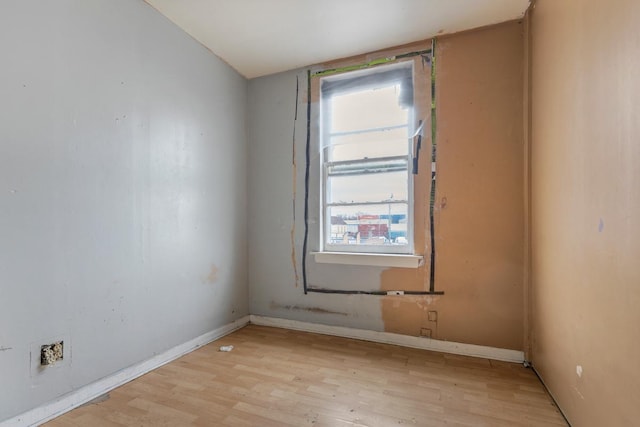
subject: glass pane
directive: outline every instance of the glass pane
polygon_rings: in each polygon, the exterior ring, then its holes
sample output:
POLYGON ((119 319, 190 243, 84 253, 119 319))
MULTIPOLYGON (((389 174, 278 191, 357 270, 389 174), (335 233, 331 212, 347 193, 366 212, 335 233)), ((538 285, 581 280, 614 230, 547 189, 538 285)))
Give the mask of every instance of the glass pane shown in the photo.
POLYGON ((395 85, 383 88, 366 90, 342 95, 334 95, 331 99, 331 114, 330 133, 342 132, 400 125, 408 123, 408 109, 400 106, 398 100, 400 85, 395 85))
POLYGON ((407 200, 408 186, 408 171, 404 171, 358 175, 336 176, 330 176, 327 180, 327 203, 351 203, 374 202, 400 200, 407 200))
POLYGON ((329 207, 328 212, 331 219, 330 229, 327 236, 327 244, 366 245, 383 245, 404 246, 408 245, 407 227, 408 209, 408 204, 383 204, 379 205, 366 205, 343 207, 329 207))
POLYGON ((408 132, 406 127, 404 128, 358 134, 331 137, 329 141, 331 145, 329 149, 328 159, 331 161, 337 161, 390 156, 408 155, 409 146, 408 132))

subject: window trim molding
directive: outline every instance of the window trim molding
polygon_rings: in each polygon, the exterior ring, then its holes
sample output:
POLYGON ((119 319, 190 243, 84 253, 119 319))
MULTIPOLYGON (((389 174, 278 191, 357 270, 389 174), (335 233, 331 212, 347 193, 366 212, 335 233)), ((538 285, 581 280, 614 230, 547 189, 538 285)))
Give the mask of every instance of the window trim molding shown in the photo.
POLYGON ((384 253, 356 252, 343 252, 321 251, 311 253, 314 257, 315 262, 321 264, 331 264, 354 265, 385 267, 418 268, 424 264, 424 255, 384 253))
MULTIPOLYGON (((311 254, 327 253, 328 257, 315 257, 316 262, 323 263, 358 265, 385 265, 391 267, 397 266, 402 267, 407 264, 411 269, 423 264, 423 255, 416 254, 415 239, 415 188, 414 179, 411 173, 411 162, 414 145, 414 138, 408 138, 408 149, 407 192, 408 196, 407 210, 408 214, 407 229, 407 245, 396 246, 392 245, 350 245, 327 243, 327 226, 328 210, 326 198, 326 185, 327 177, 326 173, 325 150, 330 146, 324 143, 324 139, 328 133, 326 126, 325 116, 329 113, 326 98, 336 92, 341 94, 342 90, 331 90, 327 96, 323 90, 323 81, 328 82, 356 80, 368 75, 380 74, 382 78, 388 78, 392 81, 397 79, 397 74, 408 73, 411 80, 411 91, 415 92, 413 80, 415 79, 415 65, 413 60, 408 61, 392 61, 377 68, 350 70, 325 77, 320 77, 317 96, 320 101, 319 116, 319 134, 317 140, 319 153, 320 177, 319 184, 320 198, 319 251, 311 254), (362 261, 381 255, 388 255, 388 258, 377 261, 362 261), (348 260, 343 256, 350 254, 363 255, 366 257, 348 260), (407 258, 416 257, 417 261, 407 262, 407 258), (400 257, 398 262, 390 261, 392 257, 400 257), (329 259, 333 261, 323 261, 318 259, 329 259), (380 70, 387 67, 388 71, 380 70), (335 254, 341 254, 336 259, 335 254)), ((407 125, 408 135, 412 135, 417 128, 415 107, 411 105, 407 125)), ((354 91, 353 87, 344 92, 354 91)), ((365 89, 370 83, 363 85, 365 89)), ((415 98, 414 92, 411 99, 415 98)))

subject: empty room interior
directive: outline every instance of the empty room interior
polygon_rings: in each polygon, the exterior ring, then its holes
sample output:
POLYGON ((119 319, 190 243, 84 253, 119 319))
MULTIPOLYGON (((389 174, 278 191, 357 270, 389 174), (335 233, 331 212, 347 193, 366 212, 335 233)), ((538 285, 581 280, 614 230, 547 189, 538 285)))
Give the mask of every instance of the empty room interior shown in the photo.
POLYGON ((640 2, 633 0, 264 0, 4 0, 0 1, 0 426, 445 426, 640 426, 640 220, 640 123, 640 2))

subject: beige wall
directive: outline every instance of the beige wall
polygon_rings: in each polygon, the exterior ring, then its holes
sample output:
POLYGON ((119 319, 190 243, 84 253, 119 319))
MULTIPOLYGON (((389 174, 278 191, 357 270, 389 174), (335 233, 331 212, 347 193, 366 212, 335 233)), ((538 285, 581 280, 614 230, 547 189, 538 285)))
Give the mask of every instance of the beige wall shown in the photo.
MULTIPOLYGON (((524 249, 523 72, 523 23, 510 22, 479 30, 448 36, 438 40, 436 55, 437 159, 436 230, 436 289, 446 292, 443 297, 411 298, 387 297, 382 299, 383 319, 387 331, 418 335, 421 327, 431 329, 433 337, 446 340, 523 350, 524 309, 523 276, 524 249), (438 324, 428 321, 428 310, 438 311, 438 324)), ((398 283, 414 284, 423 289, 428 282, 428 270, 389 269, 382 274, 382 289, 398 289, 398 283)))
POLYGON ((533 363, 572 424, 576 426, 638 426, 640 412, 640 221, 640 3, 636 0, 539 0, 532 14, 532 130, 531 141, 532 191, 533 363), (576 374, 576 365, 583 367, 582 378, 576 374))

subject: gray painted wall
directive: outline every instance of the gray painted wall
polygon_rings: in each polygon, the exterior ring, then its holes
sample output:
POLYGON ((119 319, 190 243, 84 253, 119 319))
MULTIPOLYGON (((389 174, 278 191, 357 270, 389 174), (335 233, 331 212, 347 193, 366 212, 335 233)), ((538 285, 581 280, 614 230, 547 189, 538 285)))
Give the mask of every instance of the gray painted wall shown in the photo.
POLYGON ((248 314, 246 226, 246 80, 141 0, 59 0, 54 2, 6 0, 0 5, 0 379, 0 420, 9 418, 248 314), (41 344, 65 339, 66 360, 59 365, 39 372, 29 354, 41 344))
MULTIPOLYGON (((307 102, 307 83, 306 70, 297 70, 249 80, 248 134, 249 144, 249 256, 250 310, 251 314, 381 331, 383 327, 380 298, 376 296, 303 293, 302 270, 302 250, 304 234, 304 190, 307 102), (296 183, 295 220, 293 211, 294 169, 292 161, 294 122, 295 126, 296 183), (291 232, 294 224, 294 242, 298 280, 293 266, 291 232), (296 100, 296 83, 300 91, 296 100), (297 121, 296 117, 296 101, 298 105, 297 121)), ((316 264, 312 256, 307 259, 309 284, 316 287, 364 290, 379 289, 381 268, 330 264, 316 264)), ((309 206, 309 251, 319 249, 319 194, 317 190, 319 174, 317 167, 319 152, 316 141, 312 141, 311 158, 311 176, 309 206)), ((312 113, 317 114, 317 108, 312 106, 312 113)), ((312 136, 318 130, 312 129, 312 136)))

